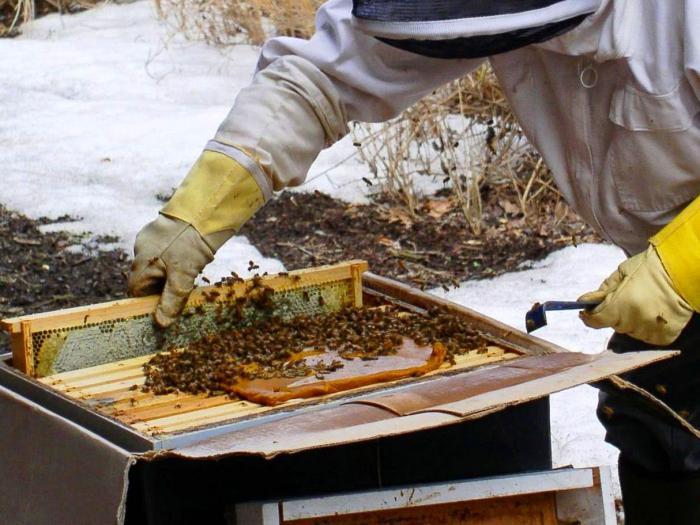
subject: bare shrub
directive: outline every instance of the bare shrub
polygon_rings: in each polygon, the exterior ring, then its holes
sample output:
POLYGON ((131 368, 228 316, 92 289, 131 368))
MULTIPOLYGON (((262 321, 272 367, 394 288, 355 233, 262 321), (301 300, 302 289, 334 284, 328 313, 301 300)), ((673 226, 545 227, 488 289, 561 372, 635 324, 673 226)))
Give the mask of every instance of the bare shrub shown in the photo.
POLYGON ((419 102, 391 121, 381 125, 361 124, 354 127, 355 142, 358 146, 361 157, 367 162, 378 181, 383 197, 400 204, 414 217, 420 211, 422 179, 429 178, 441 180, 453 193, 473 233, 479 234, 483 224, 481 194, 483 185, 508 186, 514 191, 521 213, 525 216, 536 210, 535 201, 550 191, 556 192, 550 180, 550 174, 539 155, 527 142, 501 90, 494 73, 488 65, 484 65, 472 74, 441 88, 419 102))

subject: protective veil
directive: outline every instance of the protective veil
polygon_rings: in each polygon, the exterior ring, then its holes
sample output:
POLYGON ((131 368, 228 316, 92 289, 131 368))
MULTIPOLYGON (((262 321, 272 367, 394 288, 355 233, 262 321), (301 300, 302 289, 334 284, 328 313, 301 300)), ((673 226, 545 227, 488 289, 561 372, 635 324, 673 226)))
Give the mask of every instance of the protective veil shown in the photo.
POLYGON ((600 6, 600 0, 502 0, 498 1, 480 0, 442 0, 427 2, 420 0, 353 0, 353 20, 358 30, 373 36, 392 46, 426 56, 437 58, 478 58, 505 52, 531 44, 543 42, 570 30, 600 6))

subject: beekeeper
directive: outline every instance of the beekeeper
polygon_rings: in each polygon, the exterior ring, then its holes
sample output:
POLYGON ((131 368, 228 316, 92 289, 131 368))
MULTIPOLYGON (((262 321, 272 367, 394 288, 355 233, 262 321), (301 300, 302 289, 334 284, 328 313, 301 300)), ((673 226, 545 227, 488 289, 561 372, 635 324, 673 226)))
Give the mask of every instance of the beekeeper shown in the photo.
MULTIPOLYGON (((470 72, 488 58, 527 137, 544 158, 569 205, 604 237, 624 249, 630 257, 598 289, 583 296, 603 302, 581 318, 588 326, 615 328, 610 347, 619 352, 671 345, 683 349, 682 356, 631 374, 630 379, 653 393, 693 424, 700 422, 700 322, 695 314, 700 306, 700 0, 442 0, 430 2, 418 0, 330 0, 318 12, 316 33, 310 40, 277 37, 264 44, 253 82, 239 94, 232 110, 158 218, 146 226, 137 237, 129 289, 134 296, 162 292, 155 321, 165 327, 176 318, 193 287, 194 280, 215 253, 276 191, 303 183, 308 169, 321 150, 346 135, 351 120, 376 122, 388 120, 436 88, 470 72)), ((607 440, 621 450, 620 471, 628 524, 700 523, 700 438, 618 393, 602 393, 598 413, 607 430, 607 440)))

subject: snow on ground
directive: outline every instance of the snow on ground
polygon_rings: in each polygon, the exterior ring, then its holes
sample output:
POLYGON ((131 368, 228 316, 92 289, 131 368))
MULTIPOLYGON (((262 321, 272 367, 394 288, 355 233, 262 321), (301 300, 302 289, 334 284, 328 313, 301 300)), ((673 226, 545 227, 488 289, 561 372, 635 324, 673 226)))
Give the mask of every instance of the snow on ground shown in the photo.
MULTIPOLYGON (((143 1, 127 5, 105 5, 75 16, 48 16, 30 25, 20 38, 0 40, 0 164, 4 167, 0 203, 33 217, 70 215, 84 220, 62 224, 57 227, 120 236, 120 246, 130 251, 137 230, 155 216, 160 206, 155 194, 167 194, 177 185, 227 112, 238 91, 253 73, 257 49, 244 45, 222 50, 181 39, 156 20, 151 2, 143 1)), ((595 287, 623 258, 621 251, 609 246, 586 245, 557 252, 527 271, 505 275, 489 281, 468 282, 456 290, 438 293, 522 329, 524 313, 533 302, 551 299, 569 300, 595 287)), ((603 442, 603 431, 594 414, 596 394, 591 387, 582 387, 552 396, 553 453, 557 465, 615 464, 615 450, 603 442)), ((366 189, 360 179, 369 172, 354 156, 350 138, 320 156, 301 192, 318 189, 347 200, 363 201, 366 189)), ((550 324, 539 335, 565 347, 586 352, 601 352, 610 333, 586 329, 573 313, 551 313, 550 324)), ((281 262, 263 258, 244 238, 236 237, 224 247, 206 273, 214 279, 233 269, 245 275, 248 259, 258 261, 263 271, 281 271, 281 262)))
MULTIPOLYGON (((188 42, 157 21, 152 2, 142 1, 127 5, 105 5, 80 14, 68 16, 51 15, 29 24, 20 38, 0 40, 0 162, 4 169, 0 203, 33 217, 70 215, 84 220, 66 225, 67 229, 119 236, 122 247, 130 252, 137 230, 155 217, 162 204, 155 195, 168 194, 177 186, 227 113, 238 91, 250 81, 259 51, 254 46, 240 45, 223 50, 195 42, 188 42)), ((362 199, 360 178, 369 172, 354 159, 334 169, 334 165, 355 153, 349 139, 323 154, 310 174, 313 189, 336 191, 346 198, 362 199)), ((215 279, 233 269, 245 275, 248 259, 259 261, 268 272, 283 269, 277 261, 267 261, 240 236, 226 246, 206 273, 215 279)))

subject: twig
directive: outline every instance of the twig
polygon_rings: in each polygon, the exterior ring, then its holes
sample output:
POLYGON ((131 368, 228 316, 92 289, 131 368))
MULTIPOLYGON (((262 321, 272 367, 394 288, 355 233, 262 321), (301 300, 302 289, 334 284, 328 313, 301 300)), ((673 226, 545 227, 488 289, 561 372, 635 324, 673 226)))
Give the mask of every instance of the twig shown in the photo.
POLYGON ((12 240, 16 243, 22 245, 35 246, 39 246, 42 244, 41 241, 33 239, 23 239, 19 237, 13 237, 12 240))
POLYGON ((91 260, 92 258, 88 256, 89 257, 85 257, 71 264, 73 267, 81 265, 91 260))
POLYGON ((295 248, 309 256, 313 258, 314 259, 322 259, 322 257, 320 257, 311 252, 305 248, 301 246, 294 243, 288 242, 277 242, 276 245, 278 246, 295 248))

